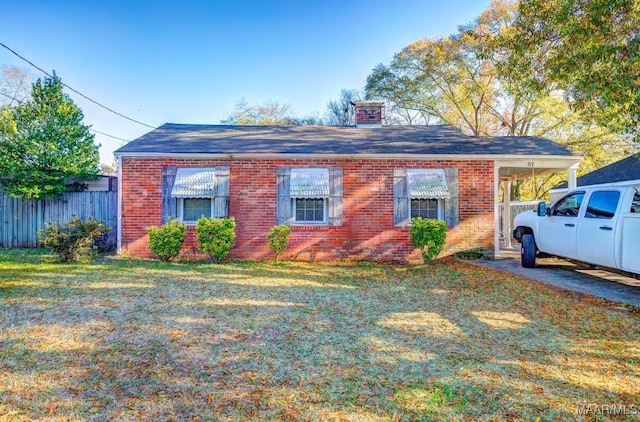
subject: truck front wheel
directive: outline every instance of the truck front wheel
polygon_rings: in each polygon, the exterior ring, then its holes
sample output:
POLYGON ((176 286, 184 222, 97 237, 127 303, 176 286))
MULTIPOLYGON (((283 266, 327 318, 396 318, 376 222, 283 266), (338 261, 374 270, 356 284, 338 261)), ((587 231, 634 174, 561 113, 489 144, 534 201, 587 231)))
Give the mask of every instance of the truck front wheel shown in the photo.
POLYGON ((535 267, 536 253, 536 249, 534 237, 532 234, 525 234, 522 236, 521 257, 521 263, 522 267, 529 268, 535 267))

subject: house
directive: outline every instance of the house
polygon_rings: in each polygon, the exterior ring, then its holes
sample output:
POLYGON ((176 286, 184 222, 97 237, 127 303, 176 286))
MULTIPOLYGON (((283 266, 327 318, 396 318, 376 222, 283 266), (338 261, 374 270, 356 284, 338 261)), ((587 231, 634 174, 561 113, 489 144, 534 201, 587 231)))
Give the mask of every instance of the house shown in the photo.
POLYGON ((358 102, 356 106, 356 127, 282 126, 243 126, 166 124, 117 149, 119 194, 118 249, 123 253, 139 256, 152 256, 148 249, 147 227, 165 223, 168 217, 178 218, 189 225, 183 255, 197 254, 193 222, 200 216, 234 216, 237 224, 237 238, 230 257, 250 259, 272 259, 266 236, 275 224, 287 224, 293 226, 286 258, 306 260, 376 259, 393 260, 421 259, 419 253, 410 243, 409 223, 412 216, 443 219, 449 228, 444 255, 475 247, 490 247, 499 255, 498 194, 500 184, 519 178, 551 171, 568 171, 570 180, 575 181, 575 170, 581 159, 579 155, 547 139, 531 137, 473 137, 449 126, 382 126, 382 102, 358 102))
MULTIPOLYGON (((577 186, 587 186, 607 184, 622 182, 636 182, 640 185, 640 152, 629 156, 623 159, 591 172, 577 178, 577 186)), ((550 198, 553 202, 568 191, 568 183, 564 182, 550 190, 550 198)))
POLYGON ((104 174, 100 174, 93 179, 79 179, 74 177, 66 181, 66 184, 70 191, 105 192, 113 192, 117 191, 118 182, 117 181, 117 176, 104 174))

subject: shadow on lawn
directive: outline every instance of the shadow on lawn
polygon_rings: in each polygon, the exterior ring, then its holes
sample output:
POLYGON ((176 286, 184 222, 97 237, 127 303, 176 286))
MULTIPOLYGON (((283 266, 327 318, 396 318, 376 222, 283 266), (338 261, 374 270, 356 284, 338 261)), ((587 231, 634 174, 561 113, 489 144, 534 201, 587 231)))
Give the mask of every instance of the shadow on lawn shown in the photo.
POLYGON ((50 272, 28 275, 38 286, 2 288, 0 385, 7 385, 0 411, 14 411, 25 418, 64 417, 86 419, 251 419, 310 420, 352 418, 446 419, 480 419, 492 415, 500 419, 574 419, 576 402, 633 404, 640 392, 634 382, 639 375, 638 318, 591 306, 489 270, 480 271, 461 264, 395 268, 360 265, 233 263, 218 265, 165 264, 144 262, 118 263, 59 265, 58 272, 67 269, 60 281, 50 272), (92 288, 97 283, 125 286, 92 288), (138 282, 149 287, 131 289, 138 282))

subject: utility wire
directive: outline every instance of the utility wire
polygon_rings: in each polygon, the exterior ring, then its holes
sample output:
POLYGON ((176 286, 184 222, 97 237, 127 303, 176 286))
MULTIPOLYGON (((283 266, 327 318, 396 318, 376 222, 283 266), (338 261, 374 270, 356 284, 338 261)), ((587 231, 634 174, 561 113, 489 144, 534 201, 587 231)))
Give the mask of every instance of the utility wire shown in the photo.
POLYGON ((89 130, 96 133, 112 138, 126 142, 129 142, 129 140, 115 136, 99 131, 91 128, 89 130))
MULTIPOLYGON (((123 141, 128 142, 129 142, 129 140, 102 132, 92 128, 89 128, 90 131, 112 138, 123 141)), ((11 100, 16 102, 21 105, 25 105, 25 102, 6 94, 2 92, 0 92, 0 96, 1 95, 11 100)))
MULTIPOLYGON (((129 117, 110 108, 94 100, 78 91, 61 81, 60 81, 62 85, 79 95, 93 103, 121 117, 146 127, 150 128, 155 129, 155 127, 139 121, 129 117)), ((24 57, 0 41, 0 45, 15 55, 35 68, 51 78, 53 78, 53 76, 24 57)))

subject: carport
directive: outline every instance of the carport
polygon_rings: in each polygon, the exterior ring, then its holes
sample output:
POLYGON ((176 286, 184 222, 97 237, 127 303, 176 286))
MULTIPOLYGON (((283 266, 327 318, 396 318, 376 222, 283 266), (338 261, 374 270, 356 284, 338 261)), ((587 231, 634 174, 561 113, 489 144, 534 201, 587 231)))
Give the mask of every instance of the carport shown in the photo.
POLYGON ((494 252, 495 257, 501 257, 500 248, 509 249, 513 248, 511 235, 512 231, 511 201, 510 195, 511 191, 511 186, 514 181, 551 173, 567 172, 568 188, 572 189, 576 187, 577 169, 583 156, 578 155, 555 156, 540 155, 536 156, 520 157, 512 159, 500 159, 494 161, 494 204, 494 225, 495 229, 494 252), (500 217, 500 201, 499 194, 501 186, 504 193, 502 203, 503 207, 502 220, 502 231, 500 217), (505 239, 501 244, 500 238, 505 239))

